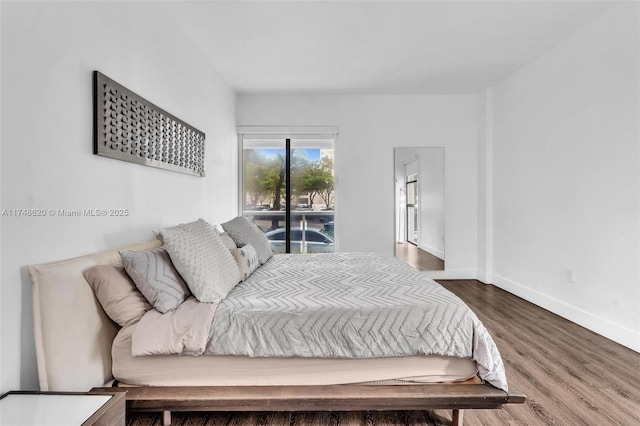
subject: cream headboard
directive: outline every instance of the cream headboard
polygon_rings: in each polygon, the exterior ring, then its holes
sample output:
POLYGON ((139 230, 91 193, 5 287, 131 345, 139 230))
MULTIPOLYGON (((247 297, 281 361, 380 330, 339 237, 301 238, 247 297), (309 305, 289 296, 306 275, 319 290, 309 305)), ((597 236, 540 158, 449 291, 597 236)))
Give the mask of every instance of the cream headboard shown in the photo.
POLYGON ((119 250, 146 250, 160 246, 162 242, 155 240, 129 246, 62 261, 44 264, 27 266, 32 285, 35 347, 36 352, 39 382, 41 391, 86 391, 93 387, 103 385, 112 379, 111 366, 111 344, 119 328, 103 311, 81 272, 87 268, 99 264, 121 264, 119 250))

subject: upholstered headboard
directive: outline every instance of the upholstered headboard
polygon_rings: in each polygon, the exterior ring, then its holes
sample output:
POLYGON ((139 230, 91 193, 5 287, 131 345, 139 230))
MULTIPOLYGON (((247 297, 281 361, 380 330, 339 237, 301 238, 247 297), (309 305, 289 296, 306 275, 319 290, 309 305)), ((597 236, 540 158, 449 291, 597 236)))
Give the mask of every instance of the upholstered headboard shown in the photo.
POLYGON ((93 387, 103 385, 112 379, 111 366, 111 345, 119 327, 104 313, 93 292, 81 272, 89 267, 100 264, 121 264, 119 250, 146 250, 160 246, 162 242, 155 240, 67 260, 44 264, 27 266, 32 285, 35 347, 36 352, 39 382, 41 391, 85 391, 93 387))

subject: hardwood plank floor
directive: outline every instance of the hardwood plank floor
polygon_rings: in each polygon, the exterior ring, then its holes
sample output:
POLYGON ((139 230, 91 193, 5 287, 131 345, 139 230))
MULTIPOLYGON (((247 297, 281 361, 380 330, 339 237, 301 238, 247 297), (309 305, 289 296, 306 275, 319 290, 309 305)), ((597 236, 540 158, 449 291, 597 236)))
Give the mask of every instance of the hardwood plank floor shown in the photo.
POLYGON ((421 249, 410 243, 396 243, 396 257, 404 261, 415 268, 421 271, 430 270, 444 270, 444 260, 441 259, 421 249))
MULTIPOLYGON (((353 412, 196 412, 172 413, 172 425, 177 426, 314 426, 325 426, 329 425, 340 426, 401 426, 432 426, 449 425, 452 417, 442 417, 434 412, 426 411, 390 411, 382 412, 357 411, 353 412)), ((127 426, 162 426, 162 415, 158 413, 136 413, 128 415, 127 426)))
MULTIPOLYGON (((488 286, 474 280, 444 280, 439 282, 464 300, 475 312, 490 332, 501 352, 506 367, 509 384, 526 394, 529 400, 523 405, 506 406, 500 410, 465 410, 465 426, 523 425, 530 426, 544 425, 591 426, 621 425, 628 426, 640 425, 640 354, 624 347, 493 286, 488 286)), ((251 426, 270 425, 307 426, 311 425, 378 426, 442 426, 451 424, 451 413, 447 410, 429 411, 352 412, 240 413, 231 412, 215 413, 173 413, 173 424, 210 426, 245 425, 251 426)), ((133 413, 127 416, 127 425, 143 426, 162 425, 162 416, 157 413, 133 413)))
POLYGON ((478 410, 466 412, 465 425, 513 424, 532 425, 640 425, 640 354, 613 342, 588 330, 493 286, 488 286, 473 280, 457 281, 438 281, 444 286, 456 294, 469 305, 483 322, 498 345, 505 363, 509 383, 527 395, 528 399, 524 406, 506 406, 499 415, 503 420, 497 421, 496 413, 478 410))

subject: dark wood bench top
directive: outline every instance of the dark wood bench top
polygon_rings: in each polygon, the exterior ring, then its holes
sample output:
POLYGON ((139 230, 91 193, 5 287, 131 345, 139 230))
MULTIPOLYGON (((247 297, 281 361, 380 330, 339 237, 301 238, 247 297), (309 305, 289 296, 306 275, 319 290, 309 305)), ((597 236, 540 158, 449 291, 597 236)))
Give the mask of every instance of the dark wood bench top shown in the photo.
POLYGON ((341 385, 319 386, 245 386, 185 387, 154 387, 150 386, 132 387, 96 388, 91 391, 127 391, 127 407, 132 410, 165 411, 307 411, 411 410, 438 409, 483 409, 497 408, 504 404, 523 404, 526 398, 521 392, 512 391, 508 394, 489 385, 477 384, 428 384, 426 385, 341 385))

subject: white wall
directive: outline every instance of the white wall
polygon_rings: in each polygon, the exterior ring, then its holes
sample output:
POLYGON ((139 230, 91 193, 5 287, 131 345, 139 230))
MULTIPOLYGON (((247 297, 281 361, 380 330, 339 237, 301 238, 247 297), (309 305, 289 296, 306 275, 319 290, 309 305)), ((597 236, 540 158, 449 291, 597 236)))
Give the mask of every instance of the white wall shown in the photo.
POLYGON ((491 87, 478 94, 478 233, 477 237, 478 243, 478 262, 477 279, 485 283, 493 283, 493 154, 493 108, 492 104, 493 94, 491 87))
POLYGON ((639 54, 640 50, 637 2, 623 2, 493 88, 493 169, 494 283, 533 302, 636 350, 640 350, 640 207, 639 54), (567 283, 567 269, 575 272, 575 284, 567 283))
POLYGON ((336 241, 338 251, 376 251, 392 254, 395 246, 394 203, 394 172, 393 147, 445 147, 446 229, 446 272, 460 278, 475 277, 477 254, 477 145, 477 100, 475 95, 429 95, 399 96, 374 95, 314 96, 239 96, 237 102, 237 122, 242 125, 325 125, 340 126, 335 148, 336 196, 336 241))
POLYGON ((12 389, 38 389, 33 341, 30 284, 25 271, 25 265, 62 259, 153 238, 151 229, 204 217, 213 222, 227 220, 237 212, 237 186, 234 178, 237 174, 237 157, 235 119, 235 94, 218 76, 212 65, 205 61, 168 14, 145 7, 145 3, 101 2, 2 2, 2 121, 1 208, 6 209, 29 208, 124 208, 130 211, 129 217, 2 217, 1 335, 2 339, 1 393, 12 389), (206 133, 206 179, 92 155, 92 70, 99 70, 130 89, 206 133))

